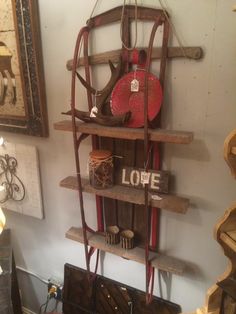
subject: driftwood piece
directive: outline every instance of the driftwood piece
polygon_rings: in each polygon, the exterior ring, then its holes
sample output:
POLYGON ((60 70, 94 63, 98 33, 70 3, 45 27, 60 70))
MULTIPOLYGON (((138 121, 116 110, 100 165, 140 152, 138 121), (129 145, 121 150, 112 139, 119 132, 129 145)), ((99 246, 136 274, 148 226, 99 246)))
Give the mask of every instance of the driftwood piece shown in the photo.
MULTIPOLYGON (((184 47, 183 49, 179 47, 169 47, 168 50, 168 58, 184 58, 186 57, 190 59, 198 60, 202 58, 203 56, 203 51, 201 47, 184 47), (185 55, 183 54, 183 50, 184 48, 185 55)), ((90 56, 89 57, 89 62, 91 65, 100 64, 104 64, 108 62, 109 60, 114 63, 120 62, 119 61, 119 59, 121 51, 119 48, 118 50, 114 50, 107 52, 100 53, 90 56)), ((161 58, 161 48, 153 48, 152 55, 152 60, 159 59, 161 58)), ((66 66, 69 71, 73 70, 72 69, 73 60, 68 60, 66 66)), ((84 66, 84 58, 80 58, 78 63, 78 67, 80 66, 84 66)), ((141 47, 136 49, 140 50, 145 50, 147 53, 147 48, 146 48, 141 47)), ((129 58, 129 62, 131 62, 132 55, 130 54, 129 58)))
MULTIPOLYGON (((97 114, 97 116, 95 117, 90 117, 90 112, 80 111, 76 109, 75 110, 75 117, 85 122, 93 122, 101 125, 108 126, 121 126, 125 124, 130 118, 131 116, 131 112, 128 112, 124 114, 115 116, 110 116, 101 114, 97 114)), ((71 115, 71 110, 61 114, 67 115, 71 115)))

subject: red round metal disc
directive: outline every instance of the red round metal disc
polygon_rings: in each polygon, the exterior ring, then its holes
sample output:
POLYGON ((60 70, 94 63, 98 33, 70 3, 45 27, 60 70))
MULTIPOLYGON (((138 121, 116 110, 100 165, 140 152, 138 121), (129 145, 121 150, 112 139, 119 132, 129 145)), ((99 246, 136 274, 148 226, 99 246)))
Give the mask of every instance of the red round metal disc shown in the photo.
MULTIPOLYGON (((145 71, 138 70, 134 72, 130 72, 124 76, 119 80, 115 86, 111 95, 111 104, 110 102, 111 111, 114 116, 117 115, 123 114, 128 111, 131 111, 131 118, 126 124, 127 127, 135 128, 144 126, 144 91, 145 71), (138 80, 139 84, 139 88, 137 92, 131 91, 131 83, 134 79, 138 80)), ((156 117, 160 110, 162 102, 163 96, 161 85, 158 79, 154 74, 148 73, 148 118, 150 122, 156 117)))

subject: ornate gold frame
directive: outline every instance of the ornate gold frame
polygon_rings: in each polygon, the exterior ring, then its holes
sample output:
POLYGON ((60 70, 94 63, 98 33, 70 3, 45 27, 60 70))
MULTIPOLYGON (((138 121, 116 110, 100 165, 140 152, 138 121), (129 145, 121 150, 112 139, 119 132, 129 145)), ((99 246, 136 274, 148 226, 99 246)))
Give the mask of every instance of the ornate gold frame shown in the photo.
POLYGON ((20 77, 23 95, 22 98, 22 108, 24 108, 24 115, 20 116, 0 113, 0 130, 9 131, 37 136, 48 136, 48 126, 46 104, 45 86, 44 79, 42 56, 41 40, 39 22, 38 0, 10 0, 11 2, 14 21, 14 29, 17 49, 20 77))

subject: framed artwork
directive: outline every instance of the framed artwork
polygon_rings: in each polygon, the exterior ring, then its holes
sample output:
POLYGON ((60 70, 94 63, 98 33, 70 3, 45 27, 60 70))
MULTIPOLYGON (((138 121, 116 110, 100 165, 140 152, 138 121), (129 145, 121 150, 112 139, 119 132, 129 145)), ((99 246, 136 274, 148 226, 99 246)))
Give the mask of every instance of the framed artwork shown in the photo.
POLYGON ((37 136, 48 136, 48 127, 45 88, 43 69, 38 6, 37 0, 0 0, 0 97, 0 130, 17 132, 37 136))

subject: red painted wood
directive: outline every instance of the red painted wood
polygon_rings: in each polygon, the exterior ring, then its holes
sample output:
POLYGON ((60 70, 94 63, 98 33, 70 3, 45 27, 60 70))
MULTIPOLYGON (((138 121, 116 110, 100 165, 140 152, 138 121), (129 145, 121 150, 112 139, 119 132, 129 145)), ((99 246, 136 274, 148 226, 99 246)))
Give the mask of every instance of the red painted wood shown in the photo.
MULTIPOLYGON (((111 110, 113 115, 120 115, 125 113, 130 110, 131 114, 131 119, 124 125, 127 127, 138 128, 144 126, 144 117, 143 113, 144 109, 144 101, 145 77, 146 73, 140 69, 136 71, 130 72, 121 78, 117 83, 113 90, 111 97, 111 110), (131 82, 135 79, 137 79, 139 83, 139 89, 136 93, 131 91, 131 82)), ((160 110, 162 102, 163 97, 162 88, 160 83, 157 77, 151 73, 149 73, 148 76, 148 120, 151 121, 156 117, 160 110)))

